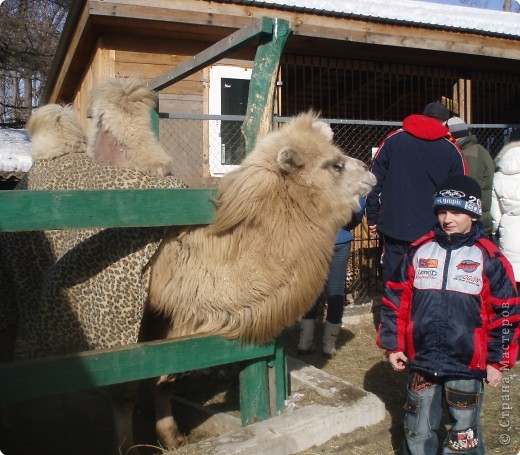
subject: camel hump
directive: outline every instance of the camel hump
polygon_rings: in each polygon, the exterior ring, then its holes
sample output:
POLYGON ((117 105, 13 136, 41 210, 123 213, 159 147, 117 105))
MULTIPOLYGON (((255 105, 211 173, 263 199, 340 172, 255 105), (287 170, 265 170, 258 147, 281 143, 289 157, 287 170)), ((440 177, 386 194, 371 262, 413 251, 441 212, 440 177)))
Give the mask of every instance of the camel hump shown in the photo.
POLYGON ((28 121, 26 126, 32 142, 31 147, 32 156, 34 161, 46 159, 53 159, 68 153, 73 153, 84 152, 86 147, 86 135, 74 111, 72 105, 48 104, 37 109, 31 116, 28 121))
POLYGON ((92 159, 102 164, 135 169, 152 176, 163 176, 170 175, 173 170, 173 161, 171 156, 164 150, 155 134, 152 124, 151 110, 157 106, 157 94, 135 78, 121 79, 110 78, 100 82, 91 92, 89 108, 89 116, 92 120, 92 125, 87 144, 87 152, 92 159))

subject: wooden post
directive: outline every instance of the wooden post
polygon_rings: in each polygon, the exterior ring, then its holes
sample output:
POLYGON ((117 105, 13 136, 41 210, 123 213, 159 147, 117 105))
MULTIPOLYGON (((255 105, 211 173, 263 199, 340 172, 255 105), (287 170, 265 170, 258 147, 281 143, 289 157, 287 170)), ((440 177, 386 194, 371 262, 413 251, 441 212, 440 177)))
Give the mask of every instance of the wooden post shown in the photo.
POLYGON ((274 98, 278 71, 281 56, 287 40, 292 32, 288 21, 275 18, 273 22, 273 31, 271 36, 261 43, 256 53, 251 79, 245 120, 241 128, 246 142, 246 153, 250 153, 254 148, 257 138, 271 130, 274 105, 274 98))
POLYGON ((242 426, 246 426, 256 422, 265 420, 270 417, 269 393, 267 362, 264 358, 260 360, 250 360, 242 363, 242 369, 239 374, 240 388, 240 405, 242 426))
POLYGON ((275 372, 275 414, 278 415, 285 409, 285 400, 289 397, 290 376, 287 367, 287 360, 285 347, 286 343, 286 339, 284 333, 275 339, 275 359, 271 362, 275 372))
POLYGON ((154 108, 150 108, 151 123, 152 129, 154 132, 156 138, 159 142, 160 136, 160 122, 159 117, 158 106, 154 108))

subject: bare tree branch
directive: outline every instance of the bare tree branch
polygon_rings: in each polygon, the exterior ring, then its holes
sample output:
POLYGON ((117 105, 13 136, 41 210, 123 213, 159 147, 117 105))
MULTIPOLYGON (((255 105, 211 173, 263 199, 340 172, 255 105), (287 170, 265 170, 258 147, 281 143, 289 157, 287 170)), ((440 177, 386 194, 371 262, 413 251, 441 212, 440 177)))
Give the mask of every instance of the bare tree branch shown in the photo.
POLYGON ((71 4, 71 0, 7 0, 2 5, 2 13, 0 20, 0 76, 3 76, 5 82, 0 93, 0 105, 5 107, 0 114, 0 122, 5 125, 10 122, 18 124, 27 120, 32 108, 38 105, 41 88, 45 83, 66 17, 71 4))

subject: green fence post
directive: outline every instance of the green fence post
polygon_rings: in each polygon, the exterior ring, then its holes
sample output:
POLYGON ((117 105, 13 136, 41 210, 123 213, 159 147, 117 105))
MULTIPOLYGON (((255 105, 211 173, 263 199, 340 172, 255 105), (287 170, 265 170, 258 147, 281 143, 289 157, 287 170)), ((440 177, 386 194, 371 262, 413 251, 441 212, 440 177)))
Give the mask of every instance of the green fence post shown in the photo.
POLYGON ((270 130, 271 128, 274 105, 274 99, 280 59, 287 40, 292 32, 288 21, 276 18, 273 21, 273 34, 263 42, 257 49, 250 83, 246 116, 241 128, 245 139, 246 153, 252 152, 258 136, 270 130))
POLYGON ((275 357, 272 363, 272 366, 275 370, 275 404, 276 414, 278 415, 285 409, 285 401, 289 394, 289 385, 290 377, 288 373, 285 345, 286 340, 284 333, 275 339, 275 357))
POLYGON ((242 368, 239 374, 240 390, 240 405, 242 426, 246 426, 270 418, 269 393, 267 362, 264 358, 260 360, 253 360, 242 362, 242 368))
POLYGON ((154 107, 156 108, 150 108, 151 123, 152 129, 154 132, 156 139, 159 140, 160 136, 160 121, 159 117, 158 106, 154 107))

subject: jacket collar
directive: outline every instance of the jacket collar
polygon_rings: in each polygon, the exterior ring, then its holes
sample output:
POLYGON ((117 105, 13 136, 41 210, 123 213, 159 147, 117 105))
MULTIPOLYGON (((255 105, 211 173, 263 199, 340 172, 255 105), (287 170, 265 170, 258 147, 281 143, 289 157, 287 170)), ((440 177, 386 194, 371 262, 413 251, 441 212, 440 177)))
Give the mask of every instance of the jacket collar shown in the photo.
POLYGON ((464 246, 473 246, 483 235, 484 237, 483 225, 481 221, 476 221, 468 233, 464 234, 453 234, 449 235, 445 232, 442 229, 438 223, 435 225, 433 230, 435 239, 440 246, 447 249, 452 250, 460 248, 464 246))

